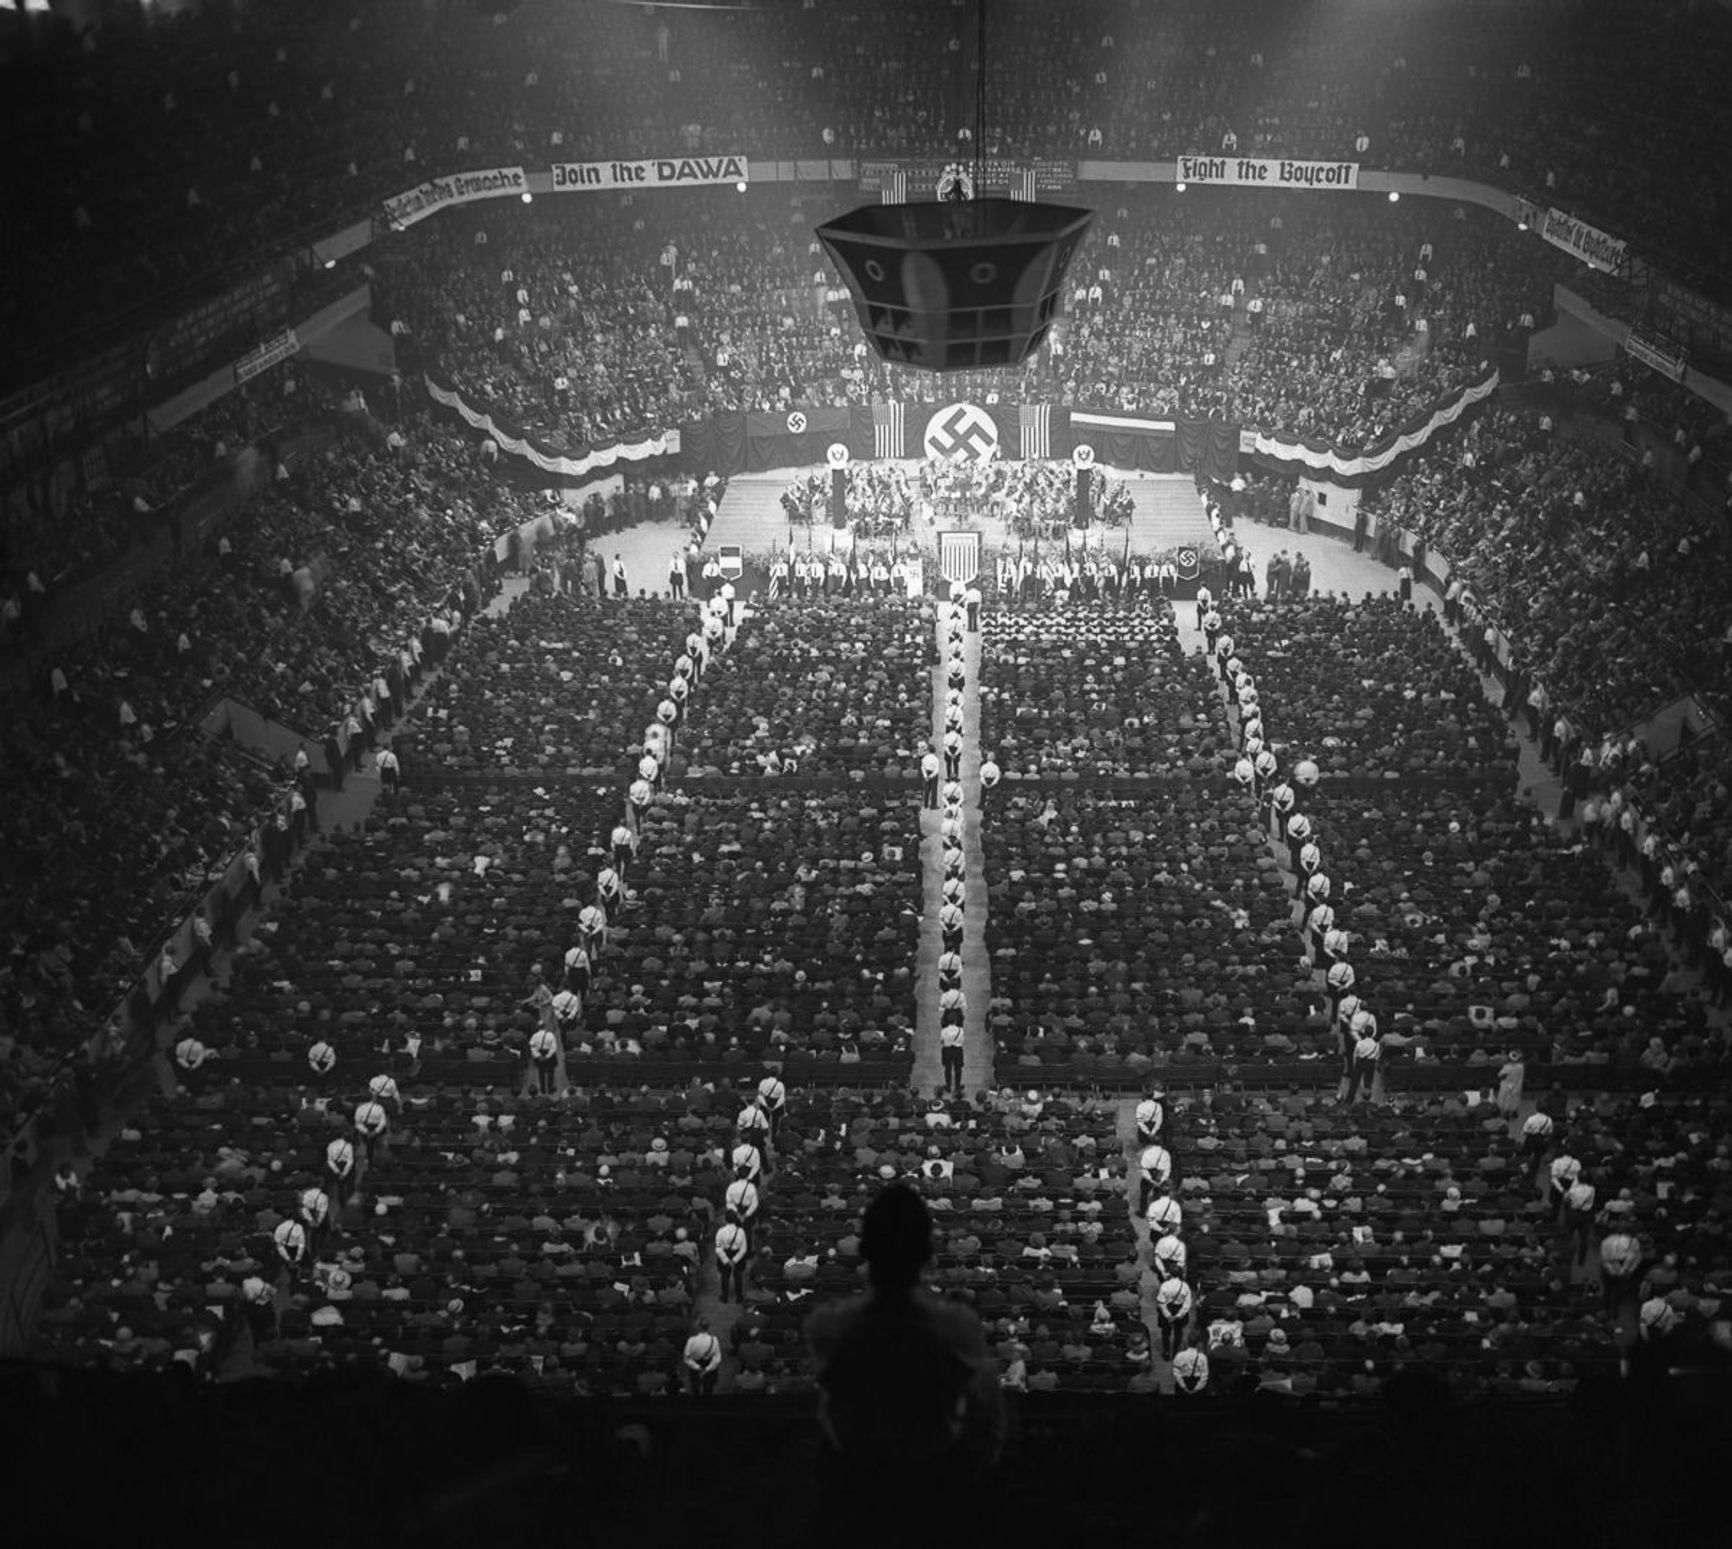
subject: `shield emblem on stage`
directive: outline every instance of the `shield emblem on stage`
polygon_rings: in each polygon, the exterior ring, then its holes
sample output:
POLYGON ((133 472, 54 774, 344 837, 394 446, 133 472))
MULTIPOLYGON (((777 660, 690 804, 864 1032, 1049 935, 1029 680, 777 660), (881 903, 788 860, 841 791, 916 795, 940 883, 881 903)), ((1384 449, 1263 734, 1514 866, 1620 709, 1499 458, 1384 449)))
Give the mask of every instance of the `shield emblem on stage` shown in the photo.
POLYGON ((722 544, 718 550, 718 562, 721 575, 729 581, 738 581, 743 573, 743 555, 742 546, 735 544, 722 544))
POLYGON ((940 571, 946 580, 966 585, 975 580, 980 571, 981 534, 977 531, 941 531, 939 536, 940 571))

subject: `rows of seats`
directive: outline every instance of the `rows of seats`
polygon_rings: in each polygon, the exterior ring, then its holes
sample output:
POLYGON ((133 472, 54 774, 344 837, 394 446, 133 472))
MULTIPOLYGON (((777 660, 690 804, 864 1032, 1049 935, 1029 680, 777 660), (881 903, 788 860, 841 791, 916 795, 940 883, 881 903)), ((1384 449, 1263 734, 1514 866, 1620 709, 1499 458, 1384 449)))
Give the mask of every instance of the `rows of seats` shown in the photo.
POLYGON ((278 475, 247 504, 244 517, 139 586, 126 613, 84 639, 62 639, 34 656, 31 675, 6 692, 9 734, 0 766, 11 799, 0 835, 0 862, 7 875, 6 917, 16 944, 6 992, 20 1009, 55 1006, 54 1012, 18 1018, 19 1037, 58 1057, 70 1027, 89 1027, 143 968, 143 954, 282 800, 289 771, 272 771, 203 735, 197 721, 220 697, 232 696, 278 722, 320 733, 346 727, 355 757, 390 730, 416 684, 495 585, 493 554, 481 546, 535 513, 530 500, 495 481, 473 447, 421 418, 379 441, 362 425, 278 475))
POLYGON ((1294 792, 1320 852, 1335 927, 1348 933, 1357 991, 1385 1020, 1385 1034, 1416 1038, 1415 1056, 1453 1057, 1501 1042, 1544 1050, 1548 1059, 1632 1063, 1653 1036, 1670 1044, 1702 1035, 1702 1009, 1670 976, 1665 944, 1644 923, 1599 856, 1556 833, 1519 791, 1512 736, 1452 649, 1435 613, 1403 607, 1398 599, 1321 597, 1298 603, 1227 601, 1221 611, 1237 657, 1254 676, 1268 744, 1287 767, 1311 759, 1326 771, 1313 787, 1294 792))
POLYGON ((1510 1367, 1526 1375, 1534 1361, 1555 1393, 1616 1365, 1611 1335, 1560 1258, 1557 1212, 1495 1107, 1398 1098, 1377 1111, 1345 1110, 1311 1094, 1220 1093, 1186 1125, 1185 1231, 1202 1288, 1199 1317, 1207 1326, 1211 1380, 1239 1380, 1247 1361, 1282 1374, 1287 1392, 1348 1392, 1370 1365, 1415 1362, 1441 1368, 1468 1391, 1510 1367))
POLYGON ((770 1350, 798 1348, 799 1330, 813 1300, 854 1286, 860 1214, 876 1190, 897 1179, 919 1190, 935 1221, 935 1254, 926 1278, 935 1289, 973 1305, 985 1323, 1003 1378, 1012 1386, 1038 1391, 1145 1391, 1150 1356, 1137 1287, 1117 1272, 1131 1241, 1115 1104, 1085 1095, 1008 1089, 922 1105, 906 1090, 796 1093, 778 1135, 776 1165, 766 1185, 765 1229, 746 1279, 746 1321, 734 1344, 746 1372, 770 1350))
POLYGON ((402 756, 452 774, 548 772, 562 776, 582 771, 611 775, 635 766, 644 728, 653 720, 675 660, 684 652, 697 615, 690 605, 635 597, 612 602, 604 609, 563 591, 520 597, 506 613, 473 622, 461 669, 445 676, 422 698, 402 756))
POLYGON ((797 401, 856 405, 884 397, 943 403, 965 392, 1060 398, 1090 408, 1219 418, 1360 447, 1407 422, 1415 412, 1478 372, 1493 345, 1522 343, 1550 305, 1550 263, 1502 219, 1426 200, 1395 206, 1380 197, 1160 190, 1121 193, 1073 259, 1074 296, 1052 346, 1012 381, 1001 374, 947 381, 873 361, 845 314, 812 298, 834 280, 809 228, 824 212, 800 195, 706 191, 599 219, 568 207, 476 211, 403 234, 380 256, 382 308, 401 340, 435 359, 473 395, 562 446, 575 448, 649 424, 675 422, 717 407, 785 411, 797 401))
POLYGON ((1481 417, 1449 449, 1419 462, 1376 498, 1378 518, 1413 532, 1452 562, 1452 576, 1471 591, 1484 615, 1519 643, 1529 672, 1590 740, 1612 734, 1688 685, 1721 696, 1722 665, 1712 653, 1732 622, 1723 593, 1711 580, 1727 539, 1720 525, 1619 451, 1590 438, 1563 437, 1546 429, 1538 414, 1497 409, 1481 417))
POLYGON ((983 825, 989 895, 987 944, 992 960, 992 1030, 1000 1058, 1030 1070, 1074 1070, 1086 1079, 1135 1080, 1157 1059, 1226 1057, 1276 1036, 1291 1051, 1289 1028, 1303 1035, 1309 1013, 1287 928, 1288 900, 1262 844, 1258 810, 1250 794, 1222 788, 1232 744, 1207 663, 1181 654, 1169 603, 1120 610, 1091 604, 988 611, 981 688, 983 736, 1008 773, 983 825))
POLYGON ((1060 610, 993 607, 984 616, 983 651, 987 664, 980 688, 982 738, 1009 780, 1207 776, 1217 772, 1228 745, 1216 690, 1204 665, 1184 658, 1170 606, 1147 601, 1132 607, 1076 603, 1060 610))
POLYGON ((797 773, 806 778, 899 780, 911 776, 931 727, 931 690, 927 671, 936 659, 929 601, 873 594, 805 601, 789 597, 752 610, 732 646, 705 679, 677 739, 690 777, 744 777, 797 773))

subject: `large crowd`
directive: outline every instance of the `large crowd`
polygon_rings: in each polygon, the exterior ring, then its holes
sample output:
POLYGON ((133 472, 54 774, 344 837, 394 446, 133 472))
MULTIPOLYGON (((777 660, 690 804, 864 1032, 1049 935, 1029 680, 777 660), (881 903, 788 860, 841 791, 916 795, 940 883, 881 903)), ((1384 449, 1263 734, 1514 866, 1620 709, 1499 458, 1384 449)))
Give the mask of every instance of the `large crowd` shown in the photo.
POLYGON ((2 836, 7 940, 8 1108, 42 1087, 60 1056, 93 1030, 153 959, 161 933, 187 914, 233 857, 290 804, 297 771, 249 753, 203 729, 211 709, 230 698, 357 759, 391 728, 413 686, 493 585, 492 538, 536 514, 537 505, 494 480, 473 444, 438 430, 423 416, 388 431, 360 419, 279 467, 233 519, 170 567, 145 575, 99 631, 76 640, 48 633, 45 614, 26 622, 27 675, 8 688, 4 772, 10 802, 2 836))
MULTIPOLYGON (((551 0, 531 1, 504 18, 449 7, 430 25, 406 3, 347 18, 288 4, 250 10, 244 23, 218 7, 114 21, 86 30, 36 17, 7 84, 20 131, 40 143, 78 147, 76 176, 48 158, 21 171, 15 218, 31 263, 7 274, 8 320, 51 336, 70 296, 183 286, 259 250, 329 228, 428 176, 479 167, 701 152, 755 156, 945 154, 972 150, 973 93, 952 90, 957 15, 911 2, 890 26, 863 27, 831 6, 794 4, 679 16, 606 10, 577 20, 551 0)), ((1699 90, 1732 44, 1715 8, 1594 6, 1561 30, 1545 5, 1458 7, 1445 30, 1426 18, 1364 5, 1321 40, 1273 29, 1255 5, 1186 5, 1152 18, 1113 0, 1064 11, 1021 3, 1001 19, 1017 46, 997 49, 986 149, 996 155, 1147 159, 1198 153, 1313 157, 1492 180, 1692 256, 1713 252, 1725 202, 1708 169, 1725 124, 1699 90), (1696 111, 1656 115, 1654 102, 1696 102, 1696 111)))
MULTIPOLYGON (((237 852, 272 881, 317 829, 317 781, 204 730, 211 706, 229 697, 318 744, 333 784, 372 751, 384 789, 362 824, 323 834, 211 991, 183 1014, 168 998, 160 1090, 95 1157, 58 1166, 59 1242, 36 1350, 100 1366, 307 1375, 363 1363, 439 1386, 502 1371, 563 1394, 708 1395, 723 1353, 697 1305, 739 1303, 725 1346, 738 1392, 804 1390, 809 1307, 858 1283, 861 1209, 885 1183, 911 1184, 939 1224, 932 1284, 977 1311, 1006 1389, 1368 1396, 1414 1365, 1442 1371, 1465 1393, 1558 1395, 1640 1349, 1704 1338, 1731 1283, 1720 1220, 1732 1130, 1713 1083, 1732 1054, 1717 1008, 1732 998, 1732 783, 1717 739, 1646 749, 1628 731, 1661 698, 1725 706, 1724 531, 1641 460, 1532 413, 1493 407, 1368 499, 1387 558, 1396 527, 1452 561, 1444 614, 1508 687, 1495 708, 1439 618, 1393 597, 1318 595, 1226 566, 1232 517, 1280 521, 1304 496, 1265 476, 1231 489, 1188 656, 1164 578, 1130 589, 1110 563, 990 590, 975 685, 928 598, 797 589, 759 602, 696 580, 716 487, 654 474, 566 524, 509 608, 491 617, 494 540, 548 507, 500 480, 497 453, 400 404, 389 427, 284 373, 187 422, 86 508, 8 536, 23 601, 2 619, 24 669, 5 692, 0 1117, 38 1098, 237 852), (994 1089, 914 1091, 934 894, 947 994, 961 996, 962 901, 985 908, 994 1089), (194 481, 236 480, 234 511, 76 642, 49 630, 54 580, 120 556, 194 481), (588 545, 610 522, 671 517, 666 601, 588 545), (941 854, 978 824, 983 868, 923 878, 921 783, 936 806, 936 723, 947 727, 941 854), (1515 731, 1524 720, 1565 782, 1561 827, 1520 791, 1515 731), (960 814, 964 687, 980 699, 981 807, 960 814), (244 498, 238 445, 316 413, 244 498), (1646 912, 1607 861, 1639 869, 1646 912)), ((389 3, 353 20, 346 47, 304 7, 184 14, 80 46, 51 34, 19 116, 90 149, 82 181, 24 169, 17 218, 44 262, 5 322, 89 288, 174 287, 283 228, 329 218, 444 166, 744 146, 764 115, 795 149, 952 151, 943 8, 910 5, 893 46, 814 4, 711 14, 596 13, 585 60, 549 46, 525 76, 518 46, 551 39, 552 9, 533 0, 498 22, 454 8, 402 29, 389 3), (140 173, 141 121, 185 126, 140 173)), ((1150 17, 1095 1, 1011 10, 1041 71, 1009 69, 989 136, 1009 154, 1307 153, 1462 172, 1598 200, 1643 219, 1683 193, 1672 242, 1712 238, 1723 198, 1697 160, 1651 175, 1656 139, 1578 141, 1585 101, 1620 129, 1646 120, 1640 93, 1701 71, 1726 50, 1723 20, 1661 8, 1649 30, 1608 7, 1559 41, 1528 7, 1469 6, 1441 44, 1378 12, 1339 43, 1374 84, 1349 96, 1334 51, 1268 42, 1239 3, 1150 17), (1587 70, 1613 40, 1629 44, 1620 75, 1587 70)), ((1537 326, 1551 271, 1515 232, 1474 211, 1189 192, 1152 195, 1096 224, 1060 341, 1021 384, 1109 410, 1215 416, 1364 447, 1537 326)), ((376 252, 379 313, 405 351, 556 444, 575 447, 712 409, 956 392, 884 371, 828 310, 800 202, 728 189, 677 203, 445 215, 376 252)), ((1031 463, 865 491, 895 514, 999 505, 1062 521, 1066 470, 1031 463)), ((1569 405, 1672 425, 1685 463, 1719 428, 1668 388, 1624 371, 1568 380, 1569 405)), ((1714 103, 1662 145, 1710 148, 1725 110, 1714 103)))
POLYGON ((1542 252, 1498 216, 1428 200, 1393 206, 1377 195, 1317 197, 1211 190, 1128 193, 1072 261, 1075 294, 1053 342, 1015 380, 935 378, 877 362, 826 293, 827 268, 808 230, 814 211, 797 195, 723 190, 634 203, 602 220, 569 208, 473 212, 406 232, 377 261, 392 328, 474 398, 565 449, 723 408, 785 411, 795 404, 863 404, 885 397, 926 402, 976 391, 989 403, 1008 391, 1100 410, 1227 419, 1257 429, 1323 439, 1351 452, 1381 438, 1481 371, 1495 348, 1519 347, 1549 313, 1552 271, 1542 252))

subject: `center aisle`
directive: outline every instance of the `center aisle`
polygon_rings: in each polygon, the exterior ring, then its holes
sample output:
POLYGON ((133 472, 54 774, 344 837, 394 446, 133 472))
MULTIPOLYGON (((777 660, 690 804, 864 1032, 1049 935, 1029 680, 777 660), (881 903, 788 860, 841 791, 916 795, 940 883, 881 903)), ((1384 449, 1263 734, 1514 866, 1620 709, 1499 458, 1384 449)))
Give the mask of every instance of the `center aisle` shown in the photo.
MULTIPOLYGON (((961 634, 961 663, 965 678, 961 690, 960 804, 924 809, 921 818, 923 913, 916 973, 916 1028, 912 1085, 921 1094, 942 1093, 945 1084, 940 1047, 941 1016, 939 960, 944 951, 942 919, 946 874, 943 829, 948 813, 961 823, 964 885, 961 988, 965 999, 963 1089, 969 1093, 993 1084, 993 1051, 986 1017, 991 990, 985 931, 987 903, 980 832, 980 699, 981 633, 978 628, 961 634)), ((934 625, 938 661, 931 673, 933 699, 931 745, 942 759, 945 744, 949 671, 953 656, 949 607, 941 604, 934 625)), ((941 789, 951 784, 941 776, 941 789)))

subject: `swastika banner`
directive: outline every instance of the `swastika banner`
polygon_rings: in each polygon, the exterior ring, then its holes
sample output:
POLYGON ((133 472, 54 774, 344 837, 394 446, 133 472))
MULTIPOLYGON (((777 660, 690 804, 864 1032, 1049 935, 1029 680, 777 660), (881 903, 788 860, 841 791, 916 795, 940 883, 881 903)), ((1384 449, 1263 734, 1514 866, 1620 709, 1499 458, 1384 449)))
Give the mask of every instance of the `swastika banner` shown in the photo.
POLYGON ((998 424, 987 411, 967 402, 958 402, 939 409, 928 420, 922 441, 926 457, 952 461, 989 461, 998 455, 1000 447, 998 424))

